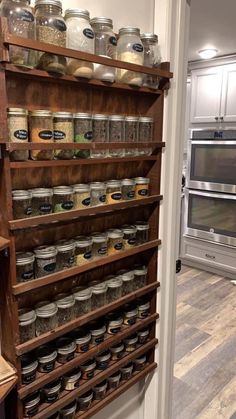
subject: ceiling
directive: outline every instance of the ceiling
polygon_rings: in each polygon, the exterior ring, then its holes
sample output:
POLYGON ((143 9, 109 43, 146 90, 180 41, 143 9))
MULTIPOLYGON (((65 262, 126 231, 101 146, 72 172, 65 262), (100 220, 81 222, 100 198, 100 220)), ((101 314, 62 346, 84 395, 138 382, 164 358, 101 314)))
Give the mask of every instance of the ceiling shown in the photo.
POLYGON ((236 26, 235 22, 236 16, 236 0, 191 0, 190 34, 189 55, 189 61, 199 60, 200 58, 197 52, 207 47, 215 47, 218 51, 217 56, 226 55, 236 53, 236 26))

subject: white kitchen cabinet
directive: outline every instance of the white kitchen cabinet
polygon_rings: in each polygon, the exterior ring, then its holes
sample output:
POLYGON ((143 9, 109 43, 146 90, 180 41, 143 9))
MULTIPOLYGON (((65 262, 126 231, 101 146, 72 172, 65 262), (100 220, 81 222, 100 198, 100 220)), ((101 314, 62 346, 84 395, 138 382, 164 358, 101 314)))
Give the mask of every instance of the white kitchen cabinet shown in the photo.
POLYGON ((236 63, 229 65, 223 67, 223 74, 222 95, 220 117, 223 118, 223 122, 236 122, 236 63))

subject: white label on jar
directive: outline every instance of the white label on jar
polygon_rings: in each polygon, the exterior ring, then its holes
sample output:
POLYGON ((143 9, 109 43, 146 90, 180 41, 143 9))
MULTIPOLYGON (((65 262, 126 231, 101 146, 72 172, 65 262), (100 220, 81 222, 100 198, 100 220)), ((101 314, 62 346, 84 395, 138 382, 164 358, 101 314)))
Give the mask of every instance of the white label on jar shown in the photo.
POLYGON ((90 39, 94 39, 94 32, 89 28, 85 28, 83 31, 84 36, 85 36, 90 39))

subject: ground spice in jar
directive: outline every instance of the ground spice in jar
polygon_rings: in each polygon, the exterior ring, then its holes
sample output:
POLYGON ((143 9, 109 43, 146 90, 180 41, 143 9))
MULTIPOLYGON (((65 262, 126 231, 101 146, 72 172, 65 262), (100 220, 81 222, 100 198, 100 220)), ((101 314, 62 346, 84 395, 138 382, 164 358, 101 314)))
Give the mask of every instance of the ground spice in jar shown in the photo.
POLYGON ((107 239, 108 241, 106 234, 102 233, 96 233, 92 235, 92 258, 95 259, 107 256, 107 239))
POLYGON ((146 343, 148 339, 150 333, 149 329, 144 329, 137 332, 137 334, 139 339, 139 343, 142 344, 146 343))
POLYGON ((19 318, 20 340, 20 344, 28 341, 34 338, 35 336, 35 328, 36 314, 34 310, 22 309, 21 308, 18 312, 19 318))
POLYGON ((30 217, 32 213, 32 193, 28 191, 24 190, 14 190, 16 191, 12 191, 13 211, 13 215, 14 219, 21 219, 30 217))
MULTIPOLYGON (((54 143, 73 143, 74 141, 74 131, 73 114, 69 112, 57 112, 53 114, 54 139, 54 143)), ((55 157, 59 159, 72 159, 75 151, 71 150, 64 149, 62 150, 56 150, 55 153, 55 157)))
MULTIPOLYGON (((24 109, 16 108, 9 108, 7 111, 8 135, 8 141, 11 143, 26 143, 29 141, 28 132, 28 111, 24 109)), ((10 155, 13 161, 23 161, 29 158, 29 150, 14 150, 10 155)))
POLYGON ((56 213, 71 210, 74 208, 74 194, 73 189, 72 187, 64 186, 53 187, 53 212, 56 213))
POLYGON ((39 336, 49 331, 54 330, 57 326, 58 325, 57 318, 56 314, 57 314, 58 309, 55 303, 51 303, 48 301, 43 301, 36 306, 36 313, 37 317, 36 322, 36 336, 39 336))
POLYGON ((138 337, 136 333, 135 335, 129 336, 128 338, 124 339, 125 348, 126 352, 132 352, 136 350, 137 348, 138 341, 138 337))
POLYGON ((74 313, 76 318, 90 312, 92 309, 92 290, 89 288, 84 288, 86 289, 82 289, 74 294, 75 302, 74 313))
POLYGON ((81 375, 81 372, 78 368, 70 372, 63 376, 63 388, 67 391, 71 391, 75 390, 78 386, 81 375))
POLYGON ((59 294, 56 299, 55 303, 56 303, 58 309, 57 316, 57 322, 59 327, 64 324, 69 322, 70 321, 74 318, 74 310, 75 300, 73 295, 61 294, 59 294))
POLYGON ((108 230, 108 255, 113 255, 123 250, 123 238, 124 234, 121 230, 117 229, 113 229, 115 230, 108 230))
POLYGON ((141 371, 144 367, 147 361, 147 357, 146 355, 142 355, 142 356, 134 360, 134 370, 137 371, 141 371))
MULTIPOLYGON (((125 128, 124 117, 120 115, 111 115, 109 118, 109 142, 111 143, 115 142, 116 143, 121 143, 125 141, 125 128)), ((123 149, 109 149, 109 157, 121 157, 125 154, 123 149)))
POLYGON ((56 272, 57 268, 56 263, 56 259, 57 251, 55 247, 51 246, 40 246, 34 250, 35 256, 35 278, 39 278, 53 273, 56 272))
POLYGON ((55 246, 57 250, 57 269, 58 271, 71 268, 71 267, 75 266, 75 249, 76 245, 75 241, 71 240, 69 241, 63 240, 56 242, 55 246))
POLYGON ((125 141, 129 143, 134 142, 138 142, 138 134, 139 122, 139 118, 134 116, 126 116, 125 119, 125 141))
POLYGON ((32 194, 32 215, 35 216, 42 215, 46 215, 52 213, 53 205, 52 206, 53 196, 53 189, 47 188, 37 188, 31 190, 32 194))
POLYGON ((124 234, 123 239, 123 241, 124 249, 129 250, 127 249, 133 248, 136 244, 136 238, 137 230, 136 226, 129 225, 125 225, 121 227, 124 234))
POLYGON ((38 362, 38 371, 42 373, 48 373, 54 370, 57 356, 57 351, 51 348, 50 346, 45 345, 38 348, 38 349, 36 353, 37 354, 38 362))
POLYGON ((122 294, 123 296, 131 293, 134 291, 134 273, 132 272, 128 272, 126 273, 121 275, 122 283, 123 281, 122 288, 122 294))
POLYGON ((134 180, 130 179, 124 179, 121 181, 122 185, 122 199, 126 201, 129 200, 131 200, 135 198, 135 190, 136 184, 134 180))
POLYGON ((153 140, 153 125, 154 121, 153 118, 149 117, 140 117, 139 120, 139 142, 147 142, 145 143, 152 142, 153 140))
MULTIPOLYGON (((30 112, 30 116, 29 120, 30 124, 30 141, 33 143, 49 144, 54 142, 53 133, 53 121, 52 112, 45 110, 38 110, 36 111, 30 112)), ((53 159, 54 154, 53 150, 31 150, 31 158, 34 160, 49 160, 53 159)))
POLYGON ((122 279, 118 277, 110 279, 106 283, 108 288, 107 291, 107 304, 117 300, 117 299, 121 298, 122 294, 122 279))
POLYGON ((121 314, 117 313, 111 313, 106 317, 108 318, 107 329, 107 333, 113 335, 119 333, 121 330, 123 322, 123 318, 122 318, 121 314))
POLYGON ((73 185, 74 197, 74 209, 85 209, 89 207, 90 205, 90 185, 82 184, 76 184, 78 185, 73 185))
POLYGON ((138 317, 139 319, 143 319, 147 318, 150 314, 150 308, 151 306, 150 301, 145 301, 139 301, 138 304, 138 317))
MULTIPOLYGON (((89 143, 94 140, 93 139, 92 115, 88 113, 77 113, 75 114, 74 115, 74 138, 76 143, 89 143)), ((76 157, 81 158, 89 158, 90 156, 90 150, 76 150, 75 155, 76 157)))
POLYGON ((91 192, 91 206, 97 206, 106 204, 106 184, 102 182, 94 182, 90 184, 91 192))
POLYGON ((92 255, 92 239, 88 237, 80 236, 75 238, 76 244, 76 248, 75 252, 76 258, 76 264, 77 266, 81 266, 89 262, 90 262, 92 255))
POLYGON ((76 343, 72 340, 71 339, 66 337, 61 337, 63 338, 58 339, 56 343, 57 352, 58 354, 57 361, 61 364, 65 364, 73 359, 74 359, 75 352, 76 348, 76 343))
POLYGON ((125 325, 131 326, 135 324, 137 320, 138 314, 138 310, 136 305, 132 304, 126 304, 124 308, 124 319, 123 321, 125 325))
POLYGON ((27 282, 33 279, 34 279, 34 263, 35 257, 33 253, 29 252, 23 253, 25 252, 19 252, 17 253, 16 254, 16 277, 17 283, 27 282))
POLYGON ((147 242, 149 239, 149 231, 150 227, 148 223, 144 221, 137 221, 135 224, 135 225, 137 229, 136 239, 137 241, 137 245, 140 245, 147 242))
POLYGON ((122 199, 121 186, 121 181, 115 180, 111 180, 106 183, 107 191, 106 190, 107 198, 107 204, 111 204, 116 203, 122 199))
POLYGON ((99 284, 92 286, 92 309, 95 310, 105 305, 106 304, 107 286, 105 283, 99 283, 99 284))
POLYGON ((112 361, 116 361, 122 358, 123 358, 125 350, 124 344, 122 342, 120 343, 119 343, 110 348, 110 350, 112 354, 112 361))
MULTIPOLYGON (((103 114, 96 114, 92 116, 93 130, 93 142, 106 143, 108 142, 109 136, 109 127, 108 116, 107 116, 103 114)), ((105 149, 103 150, 91 150, 91 157, 94 158, 102 158, 106 157, 106 151, 105 149)))
POLYGON ((145 178, 139 177, 134 179, 136 184, 135 191, 135 199, 143 199, 143 198, 148 196, 149 194, 149 188, 150 180, 149 178, 145 178))

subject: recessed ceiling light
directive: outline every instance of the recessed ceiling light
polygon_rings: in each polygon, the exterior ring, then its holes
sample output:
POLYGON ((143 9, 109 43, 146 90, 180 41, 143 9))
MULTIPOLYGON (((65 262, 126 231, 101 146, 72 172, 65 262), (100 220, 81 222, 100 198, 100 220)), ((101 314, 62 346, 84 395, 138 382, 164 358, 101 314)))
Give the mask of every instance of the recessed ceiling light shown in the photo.
POLYGON ((217 49, 213 48, 206 48, 208 49, 203 49, 199 51, 198 52, 198 53, 202 59, 210 59, 216 56, 216 55, 218 51, 217 49))

